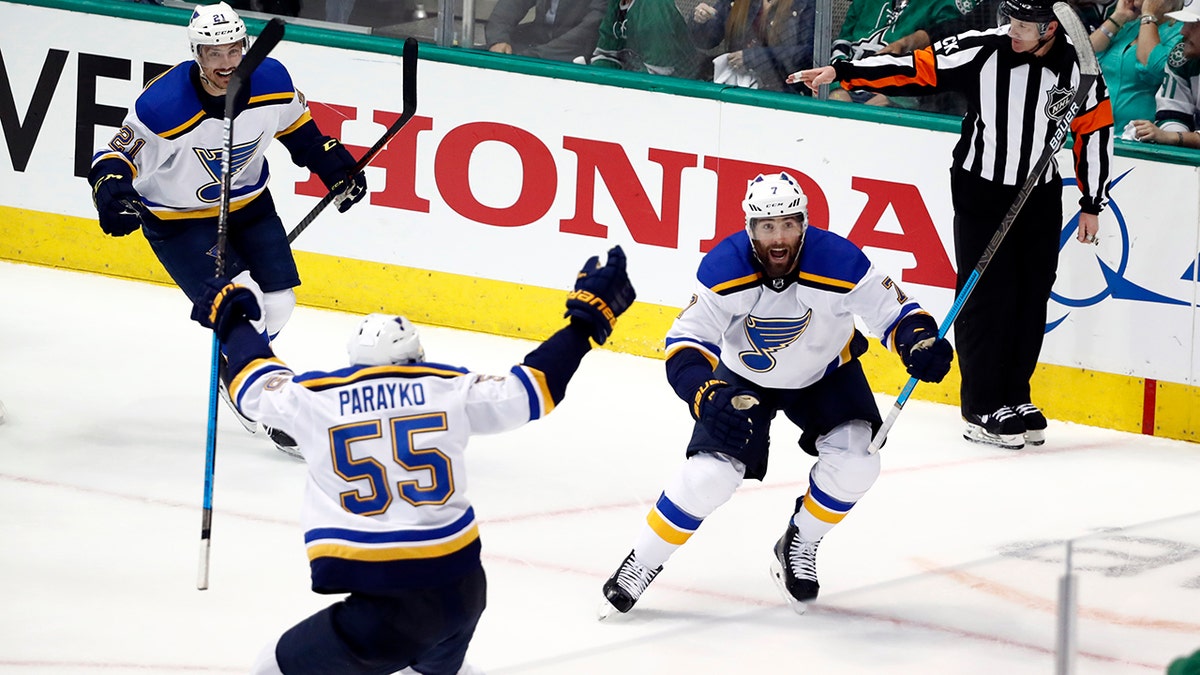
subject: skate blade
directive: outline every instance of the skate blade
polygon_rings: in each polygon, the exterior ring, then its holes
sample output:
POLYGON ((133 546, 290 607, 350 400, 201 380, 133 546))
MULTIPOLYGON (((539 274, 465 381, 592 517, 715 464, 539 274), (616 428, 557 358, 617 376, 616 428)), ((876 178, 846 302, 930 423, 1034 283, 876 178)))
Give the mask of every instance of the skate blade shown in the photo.
POLYGON ((606 599, 601 602, 597 609, 597 617, 599 621, 604 621, 614 616, 618 616, 622 613, 606 599))
POLYGON ((283 454, 293 459, 303 462, 304 458, 297 446, 287 446, 279 444, 275 444, 276 449, 283 454))
POLYGON ((787 589, 782 566, 779 561, 776 559, 772 561, 770 569, 771 576, 780 593, 787 603, 797 614, 802 615, 806 613, 807 606, 806 603, 796 600, 787 589))
POLYGON ((1038 446, 1045 444, 1045 430, 1029 430, 1024 435, 1024 439, 1027 445, 1038 446))
POLYGON ((235 418, 251 435, 257 435, 259 430, 259 426, 257 422, 243 416, 233 403, 226 389, 221 385, 218 390, 221 399, 225 402, 235 418))
POLYGON ((974 425, 968 425, 963 432, 963 438, 970 441, 983 444, 991 445, 1007 449, 1017 450, 1023 448, 1025 444, 1024 436, 1020 434, 1006 435, 998 435, 992 434, 981 428, 974 425))

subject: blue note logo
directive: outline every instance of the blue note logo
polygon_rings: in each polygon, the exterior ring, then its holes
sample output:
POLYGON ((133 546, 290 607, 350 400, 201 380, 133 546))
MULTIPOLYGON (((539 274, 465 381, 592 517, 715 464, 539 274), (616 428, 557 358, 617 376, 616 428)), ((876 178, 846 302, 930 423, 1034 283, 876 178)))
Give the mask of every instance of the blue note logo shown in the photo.
MULTIPOLYGON (((199 200, 206 203, 218 203, 221 198, 221 164, 223 149, 192 148, 204 169, 212 179, 212 183, 207 183, 199 188, 196 193, 199 200)), ((230 158, 230 166, 231 176, 236 177, 240 170, 244 168, 256 154, 262 139, 261 135, 252 141, 242 144, 233 146, 230 158)))
MULTIPOLYGON (((1133 170, 1130 169, 1109 183, 1110 199, 1107 209, 1116 220, 1120 244, 1120 254, 1114 265, 1110 263, 1112 252, 1111 236, 1102 237, 1105 243, 1103 258, 1100 252, 1092 254, 1100 275, 1093 275, 1097 282, 1090 284, 1086 291, 1074 290, 1064 292, 1052 291, 1050 310, 1045 332, 1049 333, 1063 323, 1073 310, 1096 305, 1108 298, 1130 301, 1183 306, 1191 306, 1190 300, 1149 290, 1128 278, 1132 239, 1126 219, 1114 194, 1118 185, 1133 170), (1056 317, 1056 307, 1061 315, 1056 317)), ((1198 271, 1197 254, 1192 254, 1189 261, 1181 263, 1178 274, 1169 270, 1171 278, 1194 282, 1198 271)), ((1074 239, 1078 227, 1079 211, 1064 226, 1060 234, 1060 251, 1074 239)), ((1077 183, 1075 178, 1063 178, 1064 187, 1074 187, 1077 183)), ((1170 261, 1161 261, 1165 265, 1171 265, 1170 261)))
POLYGON ((738 357, 747 368, 755 372, 765 372, 771 370, 777 364, 773 353, 790 345, 805 332, 811 319, 812 310, 810 309, 801 318, 771 319, 748 316, 744 323, 745 334, 753 349, 739 353, 738 357))

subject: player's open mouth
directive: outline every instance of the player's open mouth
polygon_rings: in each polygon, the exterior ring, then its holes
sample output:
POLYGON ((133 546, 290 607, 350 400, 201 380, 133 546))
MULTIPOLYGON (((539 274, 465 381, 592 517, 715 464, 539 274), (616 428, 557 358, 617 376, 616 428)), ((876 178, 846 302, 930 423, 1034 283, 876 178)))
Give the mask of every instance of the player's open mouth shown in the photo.
POLYGON ((230 78, 235 69, 233 68, 226 69, 214 70, 214 75, 221 78, 230 78))
POLYGON ((789 257, 789 250, 786 248, 773 248, 769 250, 769 256, 773 261, 786 262, 789 257))

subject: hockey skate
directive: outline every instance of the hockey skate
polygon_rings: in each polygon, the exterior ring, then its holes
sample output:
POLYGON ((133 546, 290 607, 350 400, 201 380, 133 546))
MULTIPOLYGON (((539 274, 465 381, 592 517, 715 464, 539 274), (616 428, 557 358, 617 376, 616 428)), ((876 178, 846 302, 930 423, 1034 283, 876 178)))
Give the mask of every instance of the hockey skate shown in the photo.
POLYGON ((284 431, 263 425, 263 429, 279 451, 295 459, 303 461, 303 456, 299 449, 296 440, 284 431))
POLYGON ((258 433, 258 423, 244 416, 231 399, 226 383, 228 379, 227 364, 227 360, 223 354, 219 356, 218 373, 218 392, 221 398, 227 405, 238 421, 250 434, 255 435, 258 433))
MULTIPOLYGON (((1018 413, 1008 406, 1003 406, 993 413, 980 415, 976 414, 963 415, 967 425, 962 436, 969 441, 993 445, 1008 449, 1020 449, 1024 447, 1026 427, 1018 413)), ((1044 442, 1044 428, 1042 438, 1044 442)))
POLYGON ((1014 407, 1015 411, 1020 417, 1026 428, 1024 435, 1025 442, 1030 445, 1037 446, 1044 444, 1047 425, 1047 420, 1042 412, 1032 403, 1024 403, 1014 407))
POLYGON ((819 591, 816 569, 816 553, 821 539, 810 542, 800 538, 798 529, 794 523, 789 522, 787 530, 774 546, 774 559, 771 565, 772 577, 788 604, 799 614, 804 614, 807 608, 806 603, 816 598, 819 591))
POLYGON ((631 609, 655 577, 662 571, 662 565, 652 571, 642 565, 631 551, 603 587, 605 599, 599 609, 599 620, 605 620, 615 612, 626 613, 631 609))

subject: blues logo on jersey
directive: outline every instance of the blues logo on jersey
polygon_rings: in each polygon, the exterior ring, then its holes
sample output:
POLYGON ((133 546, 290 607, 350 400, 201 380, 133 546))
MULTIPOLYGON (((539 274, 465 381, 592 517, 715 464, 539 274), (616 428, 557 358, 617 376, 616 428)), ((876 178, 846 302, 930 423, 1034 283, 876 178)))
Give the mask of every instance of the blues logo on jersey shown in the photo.
POLYGON ((765 372, 775 367, 776 363, 773 353, 788 346, 797 340, 807 329, 813 313, 810 308, 804 315, 798 318, 771 319, 748 316, 744 322, 745 334, 753 349, 740 352, 738 357, 746 367, 755 372, 765 372))

